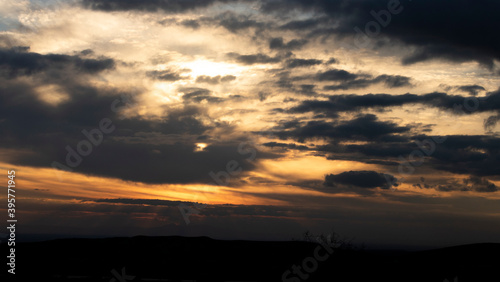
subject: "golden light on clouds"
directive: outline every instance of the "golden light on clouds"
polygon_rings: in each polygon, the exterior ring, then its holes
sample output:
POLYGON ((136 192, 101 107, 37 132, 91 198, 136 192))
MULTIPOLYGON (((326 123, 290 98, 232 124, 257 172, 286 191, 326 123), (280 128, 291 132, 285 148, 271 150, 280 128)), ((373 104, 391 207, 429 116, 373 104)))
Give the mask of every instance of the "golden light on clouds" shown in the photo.
POLYGON ((238 65, 222 62, 216 62, 200 58, 196 60, 182 64, 183 68, 191 70, 191 74, 193 77, 204 76, 202 75, 214 77, 217 76, 222 76, 231 75, 236 76, 243 72, 245 68, 238 65))
POLYGON ((46 85, 37 88, 39 95, 40 100, 53 106, 56 106, 62 102, 69 100, 69 96, 66 92, 65 94, 61 88, 57 85, 46 85))

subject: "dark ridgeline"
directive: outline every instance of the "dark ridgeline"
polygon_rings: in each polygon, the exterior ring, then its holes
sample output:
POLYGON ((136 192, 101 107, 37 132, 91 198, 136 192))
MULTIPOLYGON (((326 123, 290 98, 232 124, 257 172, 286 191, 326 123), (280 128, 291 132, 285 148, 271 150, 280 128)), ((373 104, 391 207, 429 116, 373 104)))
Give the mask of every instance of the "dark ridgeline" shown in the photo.
MULTIPOLYGON (((306 281, 389 281, 442 282, 446 280, 453 282, 457 276, 457 281, 500 281, 499 268, 500 244, 478 244, 415 252, 366 251, 349 249, 336 249, 327 260, 318 263, 317 268, 305 280, 292 273, 283 280, 282 275, 294 265, 301 265, 306 258, 314 256, 314 251, 320 244, 302 241, 280 242, 233 241, 214 240, 207 237, 152 237, 138 236, 129 238, 85 239, 64 239, 31 243, 19 243, 16 250, 16 271, 17 281, 177 281, 289 281, 293 282, 306 281)), ((1 244, 1 254, 7 254, 7 244, 1 244)), ((0 275, 2 282, 10 275, 5 272, 0 275)), ((320 254, 327 254, 322 248, 320 254)), ((5 266, 5 255, 2 262, 5 266)))

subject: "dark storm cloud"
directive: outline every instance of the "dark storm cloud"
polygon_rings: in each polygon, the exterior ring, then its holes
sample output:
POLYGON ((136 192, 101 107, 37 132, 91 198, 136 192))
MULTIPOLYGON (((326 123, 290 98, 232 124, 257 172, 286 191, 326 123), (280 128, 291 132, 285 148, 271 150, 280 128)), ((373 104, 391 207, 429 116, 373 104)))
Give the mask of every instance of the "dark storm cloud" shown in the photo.
POLYGON ((309 42, 308 41, 304 39, 293 39, 286 43, 282 37, 277 37, 279 38, 271 38, 269 42, 269 48, 272 50, 290 50, 288 51, 300 49, 309 42))
MULTIPOLYGON (((413 125, 404 127, 379 122, 373 116, 360 119, 359 115, 357 120, 341 122, 336 121, 330 122, 319 120, 307 122, 295 122, 292 126, 280 130, 274 134, 282 139, 293 139, 303 143, 306 139, 319 138, 325 138, 330 144, 317 146, 299 147, 291 145, 267 144, 268 147, 277 147, 282 149, 315 151, 319 153, 324 153, 328 159, 353 160, 367 163, 394 166, 401 162, 401 157, 406 158, 413 152, 422 150, 422 142, 431 138, 446 139, 443 144, 439 144, 425 160, 425 167, 456 173, 482 177, 500 175, 496 165, 500 160, 500 138, 493 136, 439 136, 411 135, 410 128, 416 132, 425 132, 425 128, 419 129, 413 125), (346 140, 367 141, 360 144, 345 144, 346 140), (369 130, 374 130, 372 135, 369 130)), ((443 93, 433 93, 421 95, 408 94, 400 95, 377 94, 357 95, 336 95, 328 97, 328 100, 312 100, 304 101, 286 112, 293 114, 313 112, 316 119, 333 118, 338 118, 340 113, 347 112, 358 112, 368 109, 382 109, 390 107, 413 104, 421 104, 449 111, 458 115, 485 112, 498 112, 500 108, 500 91, 489 92, 485 97, 465 97, 443 93)), ((497 114, 485 120, 485 126, 490 130, 499 120, 497 114)))
POLYGON ((478 176, 485 176, 500 175, 500 173, 497 168, 498 161, 500 160, 500 138, 492 136, 467 136, 448 136, 445 143, 436 150, 432 157, 431 163, 435 168, 462 174, 472 174, 478 176))
POLYGON ((334 69, 323 72, 319 73, 318 72, 317 79, 320 81, 349 81, 354 80, 359 77, 358 76, 357 74, 354 74, 344 70, 334 69))
POLYGON ((332 153, 331 157, 337 156, 345 154, 352 159, 368 163, 375 159, 391 160, 400 163, 402 158, 406 160, 412 152, 418 151, 423 152, 423 148, 430 151, 428 157, 425 161, 425 165, 440 170, 461 174, 466 174, 478 176, 499 176, 500 172, 497 168, 498 161, 500 160, 500 138, 492 136, 468 135, 434 136, 418 135, 410 137, 391 140, 374 140, 367 144, 358 144, 340 145, 334 142, 330 145, 324 146, 318 146, 316 150, 332 153), (434 143, 433 150, 428 146, 423 146, 425 140, 432 140, 432 138, 446 139, 442 144, 434 143))
MULTIPOLYGON (((216 3, 259 2, 261 11, 268 14, 288 15, 293 11, 314 12, 311 18, 291 21, 281 24, 280 29, 299 31, 309 31, 309 35, 338 35, 342 38, 349 36, 356 38, 354 48, 363 48, 366 43, 378 48, 374 42, 387 37, 395 42, 416 47, 414 51, 402 59, 402 64, 412 64, 433 59, 441 59, 454 62, 476 61, 490 68, 494 67, 494 60, 500 60, 500 39, 495 35, 500 22, 495 12, 500 10, 500 3, 496 1, 480 0, 481 1, 465 0, 458 3, 447 1, 438 2, 430 0, 417 1, 381 0, 340 1, 322 0, 313 1, 299 0, 263 0, 259 1, 213 0, 194 0, 190 1, 172 0, 82 0, 82 6, 91 9, 105 11, 162 11, 176 13, 184 12, 197 8, 206 8, 216 3), (378 26, 379 39, 369 33, 376 29, 372 26, 378 26)), ((262 24, 251 18, 231 12, 220 20, 220 24, 232 32, 252 27, 263 28, 262 24)), ((301 48, 304 38, 280 43, 278 38, 273 45, 277 48, 301 48)), ((196 27, 194 21, 191 26, 196 27)))
POLYGON ((322 64, 323 62, 322 60, 312 59, 290 59, 286 61, 286 64, 287 68, 309 67, 312 66, 322 64))
POLYGON ((166 70, 162 70, 160 71, 156 70, 154 71, 149 71, 145 74, 148 76, 159 80, 168 81, 176 81, 185 79, 189 79, 189 76, 182 76, 183 71, 166 70))
MULTIPOLYGON (((88 139, 81 130, 90 131, 99 127, 99 121, 104 118, 110 118, 116 130, 109 135, 105 135, 101 144, 94 147, 90 155, 83 157, 80 165, 73 169, 77 172, 149 183, 208 183, 212 180, 208 173, 212 171, 216 173, 225 170, 228 162, 234 159, 244 171, 254 168, 253 164, 246 161, 247 155, 238 153, 238 143, 212 144, 202 152, 195 152, 195 138, 206 133, 211 127, 203 124, 198 120, 202 114, 197 108, 186 108, 182 111, 171 111, 163 121, 148 121, 140 119, 121 119, 109 108, 114 99, 120 99, 120 93, 104 93, 97 89, 88 89, 83 93, 74 94, 69 101, 60 104, 55 108, 39 102, 29 90, 21 86, 15 87, 3 84, 0 89, 1 111, 0 117, 3 121, 0 126, 2 148, 7 149, 20 149, 30 153, 19 155, 9 161, 14 164, 22 165, 48 167, 55 161, 67 166, 68 146, 76 151, 80 141, 88 139), (183 143, 175 143, 179 135, 184 139, 183 143), (14 104, 16 111, 10 110, 14 104)), ((259 157, 266 158, 267 154, 262 153, 259 157)))
POLYGON ((269 142, 263 145, 270 148, 278 148, 282 150, 291 150, 314 151, 319 155, 323 155, 332 160, 346 160, 385 165, 397 170, 398 166, 414 152, 425 152, 424 167, 455 173, 482 177, 489 176, 499 176, 500 172, 497 165, 500 160, 500 137, 484 135, 455 135, 445 136, 411 135, 410 129, 416 129, 408 126, 402 127, 391 123, 377 121, 374 116, 360 116, 354 120, 341 122, 312 121, 308 122, 301 122, 297 120, 279 122, 280 130, 273 131, 274 135, 281 139, 292 139, 302 143, 315 138, 321 138, 327 140, 329 144, 316 146, 309 143, 308 146, 285 143, 269 142), (446 140, 439 144, 434 142, 429 146, 424 140, 446 140), (359 144, 351 144, 345 141, 364 141, 359 144))
POLYGON ((228 53, 227 55, 231 58, 232 58, 238 62, 245 65, 262 64, 268 64, 280 62, 282 60, 278 57, 271 57, 265 54, 260 53, 256 54, 245 55, 241 55, 237 53, 228 53))
POLYGON ((313 112, 319 114, 324 114, 328 116, 336 116, 340 112, 350 112, 370 108, 377 108, 401 106, 408 104, 422 104, 459 113, 464 113, 469 114, 475 112, 479 112, 496 111, 500 110, 500 89, 490 93, 485 97, 478 97, 473 100, 469 97, 465 97, 457 95, 451 95, 444 93, 432 93, 421 95, 412 94, 392 95, 387 94, 345 95, 339 95, 329 96, 327 100, 308 100, 304 101, 299 105, 291 109, 290 112, 297 113, 313 112), (470 107, 463 107, 466 103, 470 107), (456 110, 458 105, 459 111, 456 110))
POLYGON ((0 75, 14 77, 26 75, 30 75, 51 70, 63 71, 69 68, 73 72, 77 73, 94 74, 106 70, 113 69, 115 66, 115 61, 109 58, 93 59, 84 59, 77 56, 73 56, 57 54, 41 54, 29 52, 29 47, 14 47, 16 48, 6 49, 0 48, 0 66, 2 66, 2 70, 0 70, 0 75))
POLYGON ((412 54, 407 56, 402 59, 402 65, 409 65, 434 59, 438 59, 445 60, 457 63, 461 63, 471 61, 476 61, 481 64, 491 69, 494 67, 494 60, 500 59, 499 54, 478 54, 478 50, 461 47, 454 46, 453 45, 454 49, 450 49, 451 46, 447 45, 441 45, 437 46, 426 46, 416 51, 412 54))
MULTIPOLYGON (((231 127, 224 123, 213 121, 202 108, 186 105, 178 109, 167 109, 162 118, 154 120, 146 120, 139 117, 123 117, 123 109, 136 103, 137 93, 121 91, 110 87, 100 88, 89 82, 90 76, 100 70, 108 69, 92 61, 88 64, 84 59, 74 56, 29 53, 23 49, 18 51, 6 50, 1 51, 15 56, 1 59, 6 71, 0 77, 0 142, 2 150, 16 150, 24 153, 10 156, 8 160, 12 164, 43 167, 51 167, 54 161, 77 172, 108 177, 115 177, 127 180, 152 183, 209 183, 213 181, 209 175, 211 171, 215 173, 226 170, 228 162, 234 160, 245 172, 255 166, 246 160, 250 155, 238 150, 239 141, 211 142, 201 153, 195 150, 198 136, 210 136, 210 131, 215 128, 230 131, 231 127), (55 105, 46 103, 40 100, 38 87, 48 85, 55 85, 68 96, 55 105), (102 140, 96 132, 101 126, 104 118, 111 122, 112 132, 101 134, 102 140), (89 144, 89 139, 92 143, 90 153, 81 154, 78 152, 88 152, 88 147, 81 145, 83 140, 89 144), (18 77, 22 74, 30 75, 32 79, 28 82, 18 77), (12 77, 13 69, 17 75, 12 77)), ((200 88, 181 89, 186 100, 197 101, 204 99, 215 99, 209 90, 200 88)), ((260 158, 274 157, 272 154, 259 153, 260 158)))
MULTIPOLYGON (((368 189, 379 188, 384 189, 388 189, 393 186, 388 183, 394 183, 398 180, 394 176, 387 174, 380 173, 373 171, 350 171, 346 172, 343 172, 339 174, 330 174, 325 176, 324 186, 336 188, 340 186, 353 187, 351 186, 368 189)), ((396 183, 394 186, 398 186, 396 183)))
POLYGON ((336 22, 336 27, 326 28, 320 33, 321 28, 314 29, 318 25, 312 20, 292 23, 289 27, 306 28, 317 34, 328 35, 332 34, 357 36, 361 44, 376 40, 375 36, 369 37, 361 34, 371 21, 380 27, 380 36, 389 38, 401 43, 417 47, 414 53, 403 59, 403 63, 410 64, 433 59, 442 59, 454 62, 475 61, 491 68, 494 60, 500 60, 500 38, 496 35, 500 20, 496 13, 500 8, 500 2, 484 0, 444 1, 425 0, 421 1, 372 0, 350 1, 341 1, 319 0, 315 1, 297 0, 266 0, 261 7, 262 12, 284 15, 297 10, 315 12, 318 16, 326 15, 336 22), (388 11, 393 6, 392 13, 385 13, 380 11, 388 11))
MULTIPOLYGON (((196 145, 192 142, 153 145, 149 143, 150 139, 146 137, 143 143, 129 143, 111 140, 102 144, 92 155, 88 156, 76 170, 76 171, 85 173, 147 183, 194 183, 219 184, 208 174, 212 172, 216 175, 220 172, 227 172, 228 162, 237 162, 237 169, 246 172, 254 169, 255 165, 247 160, 251 155, 240 154, 238 150, 239 143, 233 143, 209 145, 201 152, 195 152, 196 145)), ((259 157, 268 158, 271 154, 259 153, 259 157)), ((64 156, 60 155, 60 160, 64 160, 64 156)), ((225 177, 220 179, 225 183, 225 177)), ((165 135, 164 139, 169 138, 165 135)))
POLYGON ((272 133, 281 138, 292 138, 302 143, 311 138, 329 138, 343 140, 373 140, 381 138, 391 134, 408 132, 411 128, 407 126, 403 127, 391 122, 379 121, 375 115, 368 114, 364 115, 360 115, 351 120, 336 122, 328 122, 320 120, 310 121, 306 123, 295 123, 287 128, 285 123, 283 128, 286 130, 275 131, 272 133))
POLYGON ((197 77, 196 82, 199 83, 215 84, 224 83, 232 81, 236 79, 236 77, 231 75, 221 76, 220 75, 212 77, 210 76, 203 75, 197 77))
POLYGON ((182 12, 198 8, 203 8, 208 7, 216 3, 221 3, 240 2, 237 0, 192 0, 188 1, 182 0, 82 0, 82 5, 87 8, 95 10, 110 11, 128 11, 132 10, 154 12, 159 11, 172 12, 170 13, 182 12))

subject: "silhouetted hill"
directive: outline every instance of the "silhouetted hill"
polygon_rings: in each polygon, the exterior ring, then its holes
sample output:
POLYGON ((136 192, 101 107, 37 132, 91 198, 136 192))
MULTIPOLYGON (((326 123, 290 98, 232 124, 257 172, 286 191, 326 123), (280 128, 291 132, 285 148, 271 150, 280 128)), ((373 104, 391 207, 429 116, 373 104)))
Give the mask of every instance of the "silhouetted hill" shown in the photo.
MULTIPOLYGON (((498 272, 500 244, 478 244, 453 247, 419 252, 371 252, 336 249, 330 256, 325 248, 316 243, 296 241, 285 242, 229 241, 216 240, 205 237, 188 238, 184 237, 152 237, 139 236, 130 238, 82 239, 66 239, 29 243, 19 243, 16 250, 16 275, 19 281, 182 281, 289 281, 293 282, 306 281, 430 281, 443 282, 445 278, 452 282, 456 276, 460 282, 471 281, 500 281, 498 272), (292 265, 300 265, 302 274, 293 273, 292 265), (283 272, 290 271, 282 280, 283 272), (131 276, 123 278, 123 274, 131 276), (309 274, 303 268, 310 270, 309 274)), ((7 254, 7 244, 2 244, 1 248, 2 254, 7 254)), ((0 277, 11 276, 4 271, 0 277)), ((6 256, 2 255, 5 265, 6 256)))

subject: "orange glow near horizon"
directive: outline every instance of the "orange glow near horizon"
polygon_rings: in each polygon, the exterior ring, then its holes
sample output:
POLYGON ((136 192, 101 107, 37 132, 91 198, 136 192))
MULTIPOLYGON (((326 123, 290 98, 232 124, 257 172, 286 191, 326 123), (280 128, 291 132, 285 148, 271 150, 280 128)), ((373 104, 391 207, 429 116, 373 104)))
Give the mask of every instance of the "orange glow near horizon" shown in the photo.
MULTIPOLYGON (((49 168, 39 168, 13 165, 5 163, 0 163, 0 169, 5 170, 16 169, 18 189, 22 189, 25 196, 32 199, 48 199, 69 201, 74 199, 85 200, 126 198, 127 199, 155 199, 173 201, 179 201, 196 202, 208 204, 260 205, 276 204, 280 202, 251 195, 242 195, 241 188, 235 188, 198 184, 149 184, 95 176, 89 176, 74 172, 66 172, 49 168)), ((268 191, 271 189, 263 189, 268 191)))

